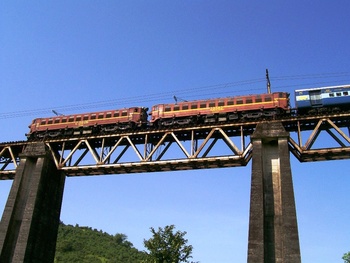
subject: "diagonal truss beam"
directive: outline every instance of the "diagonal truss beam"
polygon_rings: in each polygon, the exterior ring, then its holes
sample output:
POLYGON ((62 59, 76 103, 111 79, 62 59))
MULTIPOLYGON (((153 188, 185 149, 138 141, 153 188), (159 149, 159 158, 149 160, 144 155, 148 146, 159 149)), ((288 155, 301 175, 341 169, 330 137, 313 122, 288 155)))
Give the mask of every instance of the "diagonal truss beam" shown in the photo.
POLYGON ((342 138, 347 142, 350 144, 350 139, 337 125, 328 118, 324 118, 326 119, 320 119, 315 127, 312 132, 305 145, 301 147, 305 150, 310 150, 312 147, 314 143, 320 134, 322 130, 324 130, 342 147, 346 147, 346 146, 340 139, 330 128, 333 128, 338 134, 342 138))
POLYGON ((1 161, 0 163, 2 164, 0 168, 1 171, 5 170, 6 168, 9 164, 13 164, 16 169, 17 167, 17 159, 14 154, 11 147, 10 146, 6 146, 8 147, 5 147, 0 151, 1 161), (8 158, 3 158, 4 155, 8 155, 10 157, 8 158))
POLYGON ((291 138, 289 138, 289 148, 291 152, 299 161, 303 162, 316 161, 331 160, 346 159, 350 158, 350 139, 341 128, 345 128, 349 129, 349 126, 341 126, 337 125, 337 121, 330 118, 320 118, 315 125, 312 131, 305 144, 306 145, 302 145, 301 134, 300 126, 298 126, 298 144, 291 138), (323 130, 328 134, 329 134, 336 146, 328 147, 313 149, 314 144, 317 140, 322 141, 319 136, 323 130))

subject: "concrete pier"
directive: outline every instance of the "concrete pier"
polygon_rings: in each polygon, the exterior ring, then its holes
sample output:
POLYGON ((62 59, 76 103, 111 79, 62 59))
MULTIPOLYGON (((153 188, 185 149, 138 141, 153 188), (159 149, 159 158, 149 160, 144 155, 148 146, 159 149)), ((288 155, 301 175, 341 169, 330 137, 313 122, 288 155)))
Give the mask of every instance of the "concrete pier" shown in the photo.
POLYGON ((29 263, 53 262, 54 258, 63 193, 65 177, 56 167, 44 143, 39 143, 28 145, 21 157, 20 163, 16 171, 15 178, 5 208, 0 225, 0 262, 5 263, 17 263, 24 262, 29 263))
POLYGON ((290 157, 288 147, 288 141, 289 133, 287 133, 281 123, 260 123, 251 137, 253 146, 252 169, 251 191, 248 248, 248 263, 301 263, 296 212, 290 162, 290 157))

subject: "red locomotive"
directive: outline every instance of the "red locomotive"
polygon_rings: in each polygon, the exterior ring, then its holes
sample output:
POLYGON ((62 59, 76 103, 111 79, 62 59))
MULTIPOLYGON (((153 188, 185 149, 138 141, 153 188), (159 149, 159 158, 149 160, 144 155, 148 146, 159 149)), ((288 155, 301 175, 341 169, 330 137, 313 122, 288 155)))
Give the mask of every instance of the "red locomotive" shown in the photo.
POLYGON ((170 104, 160 104, 153 106, 150 114, 151 118, 148 122, 147 107, 134 107, 117 110, 113 110, 97 112, 34 119, 29 127, 30 131, 27 135, 28 139, 37 138, 79 135, 117 132, 121 130, 132 129, 137 129, 141 127, 151 127, 156 128, 164 126, 222 122, 231 122, 243 119, 255 119, 267 117, 270 118, 276 115, 286 114, 290 113, 289 93, 283 92, 277 92, 269 94, 262 94, 221 98, 205 100, 200 100, 170 104))
POLYGON ((176 124, 181 125, 193 123, 207 123, 233 121, 239 119, 255 119, 263 117, 271 117, 275 115, 285 114, 290 112, 289 93, 283 92, 277 92, 269 94, 262 94, 243 96, 230 97, 205 100, 199 100, 187 102, 182 102, 174 104, 160 104, 153 106, 150 115, 152 116, 150 122, 157 126, 171 126, 176 124))
POLYGON ((34 119, 29 127, 30 130, 26 137, 30 138, 33 136, 38 138, 42 138, 47 136, 52 137, 60 136, 61 135, 66 136, 95 133, 104 132, 110 132, 134 128, 142 126, 147 123, 147 114, 148 108, 140 107, 132 107, 123 109, 79 114, 70 115, 64 116, 65 115, 46 118, 40 118, 34 119))

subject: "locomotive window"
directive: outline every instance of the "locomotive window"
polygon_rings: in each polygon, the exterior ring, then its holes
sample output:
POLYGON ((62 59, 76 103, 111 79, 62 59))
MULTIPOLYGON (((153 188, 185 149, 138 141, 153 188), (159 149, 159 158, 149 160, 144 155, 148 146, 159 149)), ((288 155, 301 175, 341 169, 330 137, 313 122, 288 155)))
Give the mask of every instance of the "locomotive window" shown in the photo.
POLYGON ((272 97, 271 96, 267 96, 266 98, 265 96, 265 101, 268 102, 272 101, 272 97))
POLYGON ((135 107, 134 112, 138 112, 138 108, 136 108, 135 107))
POLYGON ((119 112, 115 112, 113 116, 115 117, 119 117, 119 112))
POLYGON ((241 99, 237 99, 236 102, 236 104, 243 104, 243 100, 241 99))
POLYGON ((209 107, 215 107, 215 102, 210 102, 209 105, 209 107))
POLYGON ((182 104, 182 110, 187 110, 189 108, 188 104, 184 104, 183 106, 182 104))
POLYGON ((347 96, 348 94, 347 90, 346 92, 343 92, 343 95, 347 96))
POLYGON ((196 104, 192 104, 191 107, 191 109, 197 109, 198 107, 198 105, 196 104))
POLYGON ((200 104, 200 108, 206 108, 207 106, 207 104, 205 102, 200 104))
POLYGON ((249 103, 252 103, 252 98, 247 98, 246 101, 247 105, 249 103))
POLYGON ((227 103, 227 105, 234 105, 234 101, 232 100, 228 100, 227 103))
POLYGON ((170 112, 171 111, 171 107, 169 106, 165 106, 164 112, 165 111, 166 112, 170 112))
POLYGON ((337 96, 341 96, 341 92, 337 92, 336 95, 337 96))
POLYGON ((122 114, 122 116, 127 116, 127 111, 123 111, 122 114))
POLYGON ((41 123, 41 125, 45 125, 46 124, 46 120, 42 120, 41 123))
POLYGON ((224 101, 219 101, 218 104, 218 106, 224 106, 224 101))
POLYGON ((334 97, 334 93, 329 93, 329 97, 334 97))
POLYGON ((180 107, 179 105, 175 105, 174 107, 174 111, 179 111, 180 107))

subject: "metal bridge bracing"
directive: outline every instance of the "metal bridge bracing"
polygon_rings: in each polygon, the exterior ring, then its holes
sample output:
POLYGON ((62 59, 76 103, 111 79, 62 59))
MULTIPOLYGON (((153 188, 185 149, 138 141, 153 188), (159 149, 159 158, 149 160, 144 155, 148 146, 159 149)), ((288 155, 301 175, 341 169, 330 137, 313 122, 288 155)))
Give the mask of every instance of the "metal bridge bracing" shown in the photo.
MULTIPOLYGON (((57 168, 69 176, 116 174, 198 169, 244 166, 249 162, 252 156, 253 146, 249 139, 259 121, 224 124, 218 123, 214 125, 186 127, 178 127, 170 129, 154 130, 144 130, 111 134, 70 138, 46 138, 44 142, 50 151, 57 168)), ((350 158, 350 140, 349 136, 350 118, 350 113, 287 118, 276 120, 268 120, 269 123, 280 122, 289 133, 288 143, 290 152, 301 162, 344 159, 350 158), (304 144, 302 139, 306 140, 304 144)), ((23 151, 29 145, 38 142, 26 141, 0 143, 0 179, 13 179, 23 151)))

